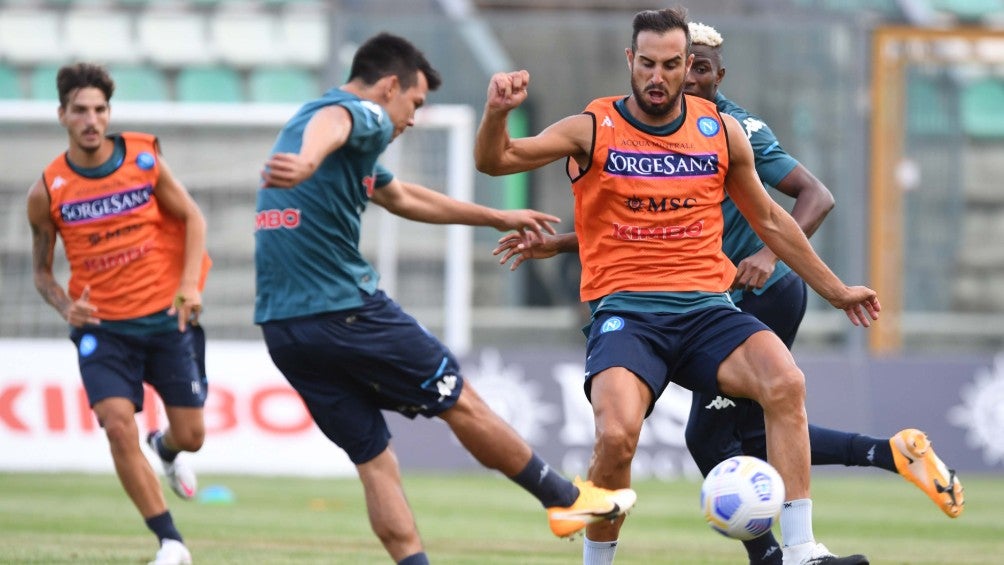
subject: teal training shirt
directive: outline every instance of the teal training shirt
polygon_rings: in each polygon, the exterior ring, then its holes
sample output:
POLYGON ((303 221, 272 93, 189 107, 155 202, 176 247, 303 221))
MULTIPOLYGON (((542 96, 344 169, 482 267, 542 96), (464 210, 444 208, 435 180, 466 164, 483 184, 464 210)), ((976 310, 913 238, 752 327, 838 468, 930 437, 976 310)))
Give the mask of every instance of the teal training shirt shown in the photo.
MULTIPOLYGON (((733 116, 743 128, 752 146, 757 174, 764 183, 775 186, 797 166, 798 162, 782 148, 769 126, 758 117, 748 112, 718 92, 715 98, 717 109, 721 112, 733 116)), ((732 200, 726 196, 722 204, 724 220, 723 250, 730 260, 735 264, 759 251, 765 245, 739 211, 732 200)), ((761 294, 773 284, 792 270, 779 260, 772 275, 761 288, 753 291, 757 295, 761 294)), ((733 300, 737 302, 741 300, 742 291, 735 291, 732 295, 733 300)))
POLYGON ((378 286, 378 275, 359 250, 361 218, 374 189, 388 185, 394 177, 376 161, 392 139, 393 124, 381 106, 336 88, 303 105, 278 134, 272 153, 299 153, 305 127, 316 112, 325 107, 337 104, 349 111, 353 127, 345 145, 326 157, 312 176, 291 189, 259 188, 257 192, 255 240, 256 293, 254 319, 255 324, 353 308, 362 305, 360 290, 372 295, 378 286))

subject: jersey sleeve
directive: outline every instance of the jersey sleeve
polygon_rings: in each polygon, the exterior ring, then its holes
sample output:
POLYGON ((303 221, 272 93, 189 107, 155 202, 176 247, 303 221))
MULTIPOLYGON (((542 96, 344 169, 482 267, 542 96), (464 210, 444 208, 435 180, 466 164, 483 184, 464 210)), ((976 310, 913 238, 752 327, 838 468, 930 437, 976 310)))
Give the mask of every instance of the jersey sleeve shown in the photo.
POLYGON ((778 183, 794 169, 799 163, 783 149, 770 127, 758 117, 744 112, 732 111, 731 114, 739 121, 751 144, 753 150, 757 174, 763 182, 776 187, 778 183))
POLYGON ((375 182, 374 186, 378 189, 387 185, 393 180, 394 176, 388 169, 379 163, 377 163, 374 168, 375 182))
POLYGON ((382 152, 390 142, 393 131, 393 126, 389 117, 382 107, 375 103, 364 100, 359 100, 342 103, 349 112, 353 122, 352 129, 345 146, 364 152, 382 152))

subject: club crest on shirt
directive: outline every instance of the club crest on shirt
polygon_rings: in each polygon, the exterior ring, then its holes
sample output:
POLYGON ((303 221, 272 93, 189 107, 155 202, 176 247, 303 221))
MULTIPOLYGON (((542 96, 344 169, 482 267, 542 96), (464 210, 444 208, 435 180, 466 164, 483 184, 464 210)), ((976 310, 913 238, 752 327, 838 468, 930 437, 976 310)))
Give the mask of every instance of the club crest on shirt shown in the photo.
POLYGON ((697 126, 700 132, 707 137, 711 137, 717 134, 720 130, 720 125, 717 119, 709 117, 702 117, 697 120, 697 126))

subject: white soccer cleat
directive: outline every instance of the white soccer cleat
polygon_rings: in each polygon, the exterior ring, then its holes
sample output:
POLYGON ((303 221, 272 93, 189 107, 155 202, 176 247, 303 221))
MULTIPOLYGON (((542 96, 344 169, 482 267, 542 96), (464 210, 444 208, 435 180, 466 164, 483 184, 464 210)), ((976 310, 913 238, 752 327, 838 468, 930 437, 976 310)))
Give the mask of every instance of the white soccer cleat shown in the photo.
POLYGON ((156 439, 163 433, 159 431, 149 433, 147 440, 148 444, 161 461, 164 469, 165 475, 171 488, 180 498, 189 500, 195 497, 197 490, 197 479, 193 470, 184 461, 180 455, 172 462, 160 458, 159 451, 156 446, 156 439))
POLYGON ((814 541, 794 546, 784 546, 783 551, 783 565, 869 565, 869 561, 865 556, 858 554, 843 557, 839 557, 831 553, 823 544, 814 541))
POLYGON ((192 565, 192 558, 190 553, 186 546, 180 541, 171 539, 164 539, 154 559, 148 565, 192 565))

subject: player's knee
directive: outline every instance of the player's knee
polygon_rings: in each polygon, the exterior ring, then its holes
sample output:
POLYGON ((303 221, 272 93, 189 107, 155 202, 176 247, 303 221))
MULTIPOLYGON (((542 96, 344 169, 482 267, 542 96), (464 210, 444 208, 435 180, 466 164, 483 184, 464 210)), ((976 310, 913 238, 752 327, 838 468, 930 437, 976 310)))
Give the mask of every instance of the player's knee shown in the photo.
POLYGON ((130 417, 121 417, 117 415, 109 415, 101 422, 107 438, 113 449, 127 446, 138 441, 138 429, 136 428, 135 421, 130 417))
POLYGON ((629 466, 637 448, 640 430, 630 426, 619 423, 601 425, 598 430, 597 437, 598 456, 613 467, 629 466))
POLYGON ((758 400, 765 409, 787 409, 804 406, 805 397, 805 378, 801 370, 792 365, 782 370, 774 371, 764 382, 762 398, 758 400))

